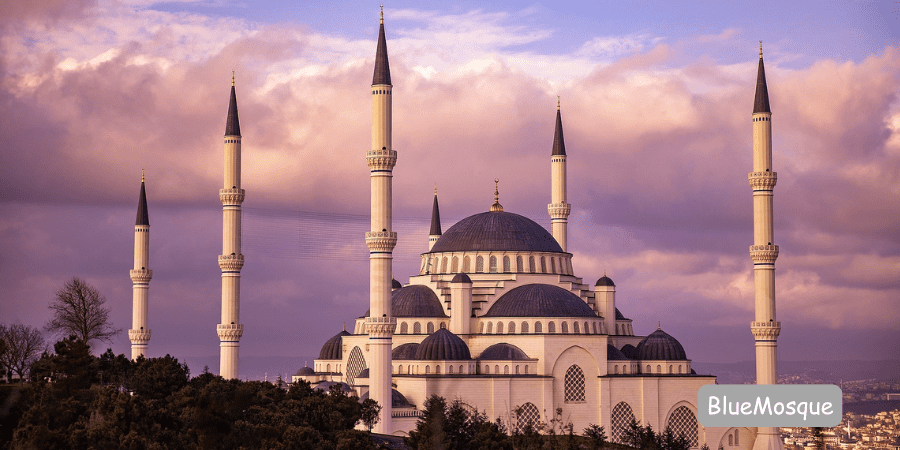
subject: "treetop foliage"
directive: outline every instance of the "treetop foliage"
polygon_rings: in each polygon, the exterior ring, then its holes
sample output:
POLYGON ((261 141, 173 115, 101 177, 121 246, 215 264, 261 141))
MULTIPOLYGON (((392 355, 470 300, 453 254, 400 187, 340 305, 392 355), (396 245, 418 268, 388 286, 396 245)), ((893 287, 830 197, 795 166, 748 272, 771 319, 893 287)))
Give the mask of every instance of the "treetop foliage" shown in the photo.
POLYGON ((105 305, 106 299, 98 290, 81 278, 73 277, 57 292, 55 298, 48 307, 53 311, 53 317, 45 326, 46 330, 63 337, 73 335, 87 343, 96 340, 108 342, 122 331, 112 326, 109 320, 109 309, 105 305))

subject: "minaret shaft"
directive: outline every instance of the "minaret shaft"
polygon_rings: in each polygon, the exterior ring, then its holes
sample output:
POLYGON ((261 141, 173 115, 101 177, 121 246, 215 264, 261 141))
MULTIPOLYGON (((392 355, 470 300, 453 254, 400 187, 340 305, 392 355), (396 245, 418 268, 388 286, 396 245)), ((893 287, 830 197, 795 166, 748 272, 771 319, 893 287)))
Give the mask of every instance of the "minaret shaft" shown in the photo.
POLYGON ((567 203, 566 185, 567 181, 566 164, 566 153, 560 107, 558 100, 554 137, 551 153, 551 202, 548 206, 548 210, 551 220, 551 233, 565 253, 567 250, 567 218, 571 209, 571 205, 567 203))
POLYGON ((131 344, 131 358, 135 359, 142 355, 146 356, 146 352, 151 333, 148 325, 149 307, 148 301, 149 283, 152 277, 152 272, 149 268, 149 233, 150 229, 147 208, 145 185, 142 174, 142 179, 138 210, 134 232, 134 254, 133 269, 129 272, 133 283, 133 303, 132 328, 128 331, 131 344))

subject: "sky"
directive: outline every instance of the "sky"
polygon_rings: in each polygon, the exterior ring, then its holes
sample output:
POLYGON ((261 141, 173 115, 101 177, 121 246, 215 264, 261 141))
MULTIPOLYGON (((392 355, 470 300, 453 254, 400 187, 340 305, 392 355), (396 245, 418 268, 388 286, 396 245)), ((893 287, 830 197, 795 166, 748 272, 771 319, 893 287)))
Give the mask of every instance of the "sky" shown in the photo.
MULTIPOLYGON (((559 95, 568 156, 569 245, 576 274, 590 285, 605 273, 617 283, 617 305, 641 335, 660 327, 678 339, 694 362, 732 362, 752 360, 753 278, 748 246, 752 243, 751 156, 751 116, 760 39, 763 45, 772 115, 775 188, 776 293, 780 360, 873 360, 900 357, 900 69, 900 4, 893 2, 729 2, 435 2, 404 1, 384 5, 385 24, 393 85, 393 144, 400 157, 393 173, 395 230, 401 235, 394 253, 394 278, 407 284, 425 251, 434 187, 438 189, 443 227, 490 208, 496 178, 505 210, 522 214, 549 228, 550 150, 559 95)), ((0 285, 0 322, 44 326, 56 291, 74 275, 85 279, 105 294, 114 326, 127 330, 131 324, 133 228, 142 168, 146 173, 150 223, 150 356, 217 356, 220 307, 222 139, 233 70, 235 75, 243 141, 244 224, 241 290, 242 356, 315 357, 323 343, 368 309, 368 255, 364 240, 369 211, 370 88, 378 27, 378 4, 352 2, 83 0, 9 0, 0 5, 0 285)), ((126 331, 110 345, 116 353, 130 354, 126 331)))

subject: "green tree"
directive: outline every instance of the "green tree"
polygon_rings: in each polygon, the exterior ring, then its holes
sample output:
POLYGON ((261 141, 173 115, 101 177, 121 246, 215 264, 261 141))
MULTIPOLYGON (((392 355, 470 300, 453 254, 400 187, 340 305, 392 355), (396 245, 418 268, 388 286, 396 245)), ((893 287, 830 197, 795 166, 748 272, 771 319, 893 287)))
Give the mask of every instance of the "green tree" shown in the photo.
POLYGON ((113 327, 109 320, 109 309, 105 306, 106 298, 95 288, 82 279, 73 276, 56 294, 56 298, 47 307, 53 311, 53 317, 45 326, 46 330, 57 335, 66 336, 74 335, 79 339, 89 344, 95 340, 111 342, 113 337, 119 334, 122 330, 113 327))
POLYGON ((591 424, 583 430, 583 436, 587 437, 590 441, 591 449, 596 450, 603 448, 607 441, 607 439, 604 428, 603 426, 599 426, 595 424, 591 424))

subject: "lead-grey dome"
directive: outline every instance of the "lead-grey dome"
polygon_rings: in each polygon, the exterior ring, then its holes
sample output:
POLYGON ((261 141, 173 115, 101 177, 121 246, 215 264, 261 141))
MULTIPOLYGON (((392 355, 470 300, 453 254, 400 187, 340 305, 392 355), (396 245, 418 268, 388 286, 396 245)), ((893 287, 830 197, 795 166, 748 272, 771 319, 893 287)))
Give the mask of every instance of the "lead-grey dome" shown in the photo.
POLYGON ((469 349, 463 340, 453 333, 446 329, 442 328, 427 337, 419 344, 415 357, 416 360, 470 360, 471 358, 469 349))
POLYGON ((430 253, 458 251, 506 251, 563 252, 559 244, 548 231, 532 220, 520 215, 508 212, 498 211, 477 214, 463 219, 452 226, 439 238, 431 249, 430 253))
POLYGON ((345 336, 350 336, 351 334, 345 330, 331 338, 324 344, 320 351, 319 358, 321 360, 342 360, 342 338, 345 336))
POLYGON ((411 360, 415 358, 416 352, 419 346, 419 343, 405 343, 393 349, 392 354, 392 360, 411 360))
POLYGON ((630 359, 639 359, 635 357, 638 355, 637 354, 636 347, 630 344, 626 344, 622 347, 621 351, 623 355, 630 359))
POLYGON ((674 338, 660 329, 658 329, 643 339, 636 348, 636 359, 645 360, 687 360, 686 354, 681 344, 674 338))
POLYGON ((310 368, 308 366, 300 369, 296 372, 295 376, 301 376, 314 375, 315 373, 314 369, 310 368))
POLYGON ((521 349, 514 345, 506 343, 499 343, 490 346, 484 350, 478 359, 483 360, 526 360, 531 359, 521 349))
POLYGON ((527 284, 513 289, 504 294, 493 304, 484 317, 597 317, 593 310, 579 297, 571 292, 556 286, 541 284, 527 284))
MULTIPOLYGON (((423 285, 409 285, 393 291, 391 296, 392 310, 392 317, 398 317, 448 318, 439 299, 432 289, 423 285)), ((368 317, 371 310, 367 310, 364 317, 368 317)))
POLYGON ((607 360, 612 361, 627 360, 631 360, 625 354, 614 346, 608 343, 607 350, 607 360))
MULTIPOLYGON (((409 408, 414 406, 409 403, 405 396, 395 389, 392 389, 392 408, 409 408)), ((358 400, 361 402, 369 398, 370 391, 368 391, 358 400)))
POLYGON ((596 281, 595 287, 596 286, 608 286, 615 287, 615 285, 612 279, 605 275, 596 281))

